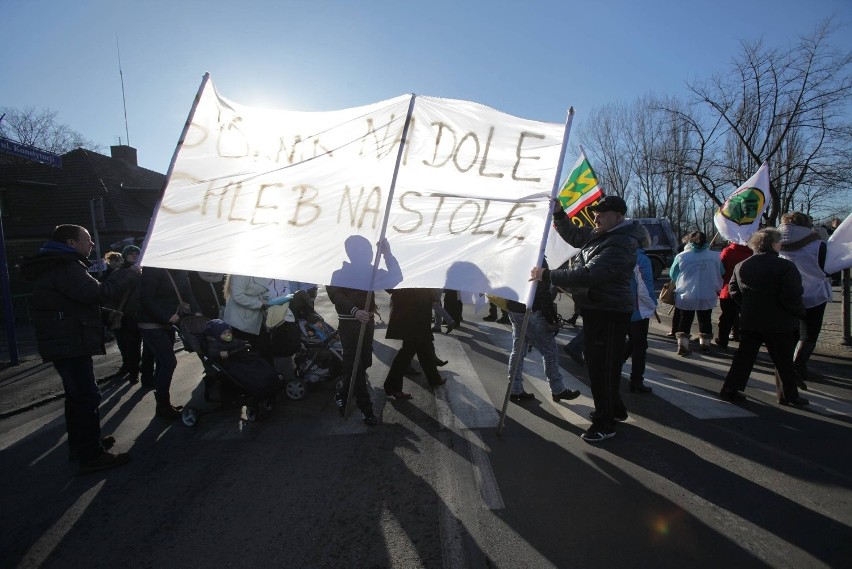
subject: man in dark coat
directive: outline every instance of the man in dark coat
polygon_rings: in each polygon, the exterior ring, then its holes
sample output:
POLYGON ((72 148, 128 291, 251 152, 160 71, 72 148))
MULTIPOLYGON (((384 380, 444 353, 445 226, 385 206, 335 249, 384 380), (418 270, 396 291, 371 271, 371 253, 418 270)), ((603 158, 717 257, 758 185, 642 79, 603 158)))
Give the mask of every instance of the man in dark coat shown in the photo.
POLYGON ((403 375, 410 365, 413 357, 416 355, 425 376, 431 386, 439 386, 446 382, 437 369, 433 335, 431 327, 432 305, 432 289, 422 288, 388 290, 391 297, 391 309, 385 338, 402 340, 402 345, 391 364, 384 386, 386 396, 398 399, 410 399, 411 395, 402 391, 403 375))
POLYGON ((595 215, 595 227, 578 227, 568 218, 559 201, 555 201, 553 216, 554 227, 562 238, 573 246, 581 248, 571 268, 550 271, 541 267, 533 268, 531 277, 569 290, 584 319, 585 355, 595 407, 591 426, 581 437, 588 442, 597 442, 615 436, 615 422, 627 419, 627 412, 619 393, 623 351, 635 300, 631 282, 636 261, 636 250, 644 238, 641 226, 625 220, 626 204, 619 196, 606 196, 596 205, 589 208, 595 215))
POLYGON ((70 459, 80 460, 80 472, 85 473, 108 469, 128 462, 130 458, 127 453, 113 454, 105 450, 115 442, 113 437, 101 437, 99 410, 101 395, 95 380, 92 358, 96 354, 105 354, 103 323, 100 304, 110 298, 119 297, 129 285, 129 273, 126 279, 116 278, 100 284, 88 271, 88 257, 94 244, 87 229, 76 225, 60 225, 36 256, 23 260, 20 266, 25 277, 34 282, 32 312, 40 356, 46 361, 51 361, 62 379, 65 395, 65 413, 70 459))

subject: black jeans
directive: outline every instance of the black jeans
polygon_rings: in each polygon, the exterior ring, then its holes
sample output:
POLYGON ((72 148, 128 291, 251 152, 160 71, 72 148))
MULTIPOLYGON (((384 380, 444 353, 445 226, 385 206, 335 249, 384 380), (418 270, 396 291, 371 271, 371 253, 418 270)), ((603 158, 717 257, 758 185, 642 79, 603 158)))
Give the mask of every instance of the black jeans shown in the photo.
POLYGON ((615 427, 613 417, 626 414, 626 409, 620 397, 619 390, 623 352, 631 315, 629 312, 616 312, 584 309, 582 313, 584 324, 585 355, 595 407, 595 416, 591 428, 595 430, 610 431, 615 427))
POLYGON ((793 353, 795 342, 794 332, 784 332, 768 333, 742 329, 740 333, 740 342, 738 350, 734 354, 732 363, 722 389, 728 391, 744 391, 761 346, 765 344, 776 370, 776 390, 779 398, 795 399, 799 396, 793 362, 793 353))
POLYGON ((157 329, 141 329, 143 340, 147 346, 151 348, 154 355, 155 363, 154 379, 155 395, 158 402, 163 403, 170 402, 169 390, 173 375, 177 363, 174 351, 175 333, 173 329, 155 328, 157 329))
POLYGON ((77 453, 82 461, 91 460, 102 453, 99 408, 101 401, 101 394, 95 380, 91 355, 56 360, 52 363, 62 379, 65 396, 65 418, 69 449, 77 453))
POLYGON ((696 313, 698 321, 700 333, 712 336, 712 309, 702 310, 690 310, 680 309, 680 319, 677 331, 689 335, 696 313))
MULTIPOLYGON (((337 394, 345 401, 348 396, 353 370, 356 366, 355 358, 362 324, 356 320, 344 320, 340 319, 338 329, 342 346, 342 362, 343 374, 342 385, 337 394)), ((366 326, 360 358, 355 377, 354 393, 357 407, 363 412, 372 413, 372 404, 369 392, 366 385, 367 377, 366 369, 372 365, 372 358, 374 331, 374 322, 368 322, 366 326)))
POLYGON ((729 341, 729 337, 732 330, 738 331, 739 327, 739 315, 740 309, 738 304, 732 298, 720 298, 719 303, 721 311, 718 323, 718 336, 719 344, 723 346, 727 346, 729 341))
POLYGON ((630 383, 642 384, 644 379, 644 373, 646 365, 646 357, 648 345, 647 339, 649 328, 650 319, 647 318, 629 322, 628 331, 628 336, 625 346, 623 361, 631 358, 632 363, 631 368, 630 383))

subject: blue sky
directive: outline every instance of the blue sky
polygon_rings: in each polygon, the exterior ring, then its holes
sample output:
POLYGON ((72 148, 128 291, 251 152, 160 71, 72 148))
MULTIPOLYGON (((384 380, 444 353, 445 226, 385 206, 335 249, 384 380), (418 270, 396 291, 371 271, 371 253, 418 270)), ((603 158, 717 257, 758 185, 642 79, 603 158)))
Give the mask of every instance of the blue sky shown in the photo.
MULTIPOLYGON (((724 72, 743 40, 763 39, 771 45, 787 45, 831 15, 846 27, 834 37, 837 47, 852 51, 852 0, 694 1, 654 0, 526 1, 496 0, 407 2, 384 0, 169 1, 89 0, 68 1, 0 0, 0 106, 56 110, 59 120, 105 148, 126 140, 116 42, 119 37, 131 145, 138 149, 140 165, 165 174, 204 71, 210 72, 220 94, 243 104, 308 111, 343 108, 369 103, 406 93, 472 100, 524 118, 563 123, 569 106, 575 106, 574 132, 594 107, 654 93, 684 94, 684 81, 724 72)), ((571 163, 576 156, 573 144, 565 160, 571 163)))

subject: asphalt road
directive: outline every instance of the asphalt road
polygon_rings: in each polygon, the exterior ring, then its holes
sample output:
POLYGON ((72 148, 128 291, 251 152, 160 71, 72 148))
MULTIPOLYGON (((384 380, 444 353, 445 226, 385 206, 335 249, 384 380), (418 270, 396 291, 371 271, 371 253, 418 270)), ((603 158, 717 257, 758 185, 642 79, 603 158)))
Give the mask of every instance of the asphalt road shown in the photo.
MULTIPOLYGON (((380 328, 370 375, 382 424, 372 429, 362 424, 357 413, 343 421, 334 409, 331 383, 313 384, 302 401, 281 400, 258 422, 248 422, 239 408, 202 417, 195 428, 154 419, 153 393, 125 384, 105 384, 102 424, 119 439, 115 449, 133 453, 131 464, 102 474, 79 476, 67 457, 61 400, 0 420, 0 567, 160 567, 407 568, 432 567, 578 568, 645 567, 852 567, 852 459, 848 450, 852 410, 850 359, 844 354, 818 355, 813 367, 820 375, 805 394, 813 404, 804 410, 777 406, 770 364, 761 359, 747 391, 750 400, 738 407, 715 399, 731 357, 722 353, 677 357, 663 325, 653 325, 647 382, 655 391, 647 396, 622 392, 631 417, 614 438, 594 446, 580 440, 593 404, 585 370, 564 356, 562 362, 567 384, 583 393, 571 402, 552 403, 536 352, 526 360, 527 388, 537 399, 522 405, 510 404, 503 435, 495 431, 506 388, 506 365, 511 336, 507 326, 484 322, 468 308, 462 328, 435 340, 449 382, 432 393, 419 377, 405 380, 414 400, 385 402, 380 387, 398 342, 385 340, 380 328)), ((201 365, 194 354, 179 353, 172 400, 202 404, 201 365)), ((559 334, 561 345, 575 332, 569 326, 559 334)), ((330 309, 322 296, 318 308, 328 317, 330 309)), ((570 313, 570 301, 561 302, 562 313, 570 313)))

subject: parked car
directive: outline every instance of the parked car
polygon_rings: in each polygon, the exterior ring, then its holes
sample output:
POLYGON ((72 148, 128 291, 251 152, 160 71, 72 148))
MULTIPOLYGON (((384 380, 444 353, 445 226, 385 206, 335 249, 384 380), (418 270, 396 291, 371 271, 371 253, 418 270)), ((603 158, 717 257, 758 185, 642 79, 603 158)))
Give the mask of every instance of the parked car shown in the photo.
POLYGON ((635 218, 633 221, 640 223, 647 229, 651 237, 652 245, 644 250, 651 261, 653 273, 655 279, 659 277, 664 269, 670 267, 679 250, 679 246, 678 241, 667 218, 635 218))

